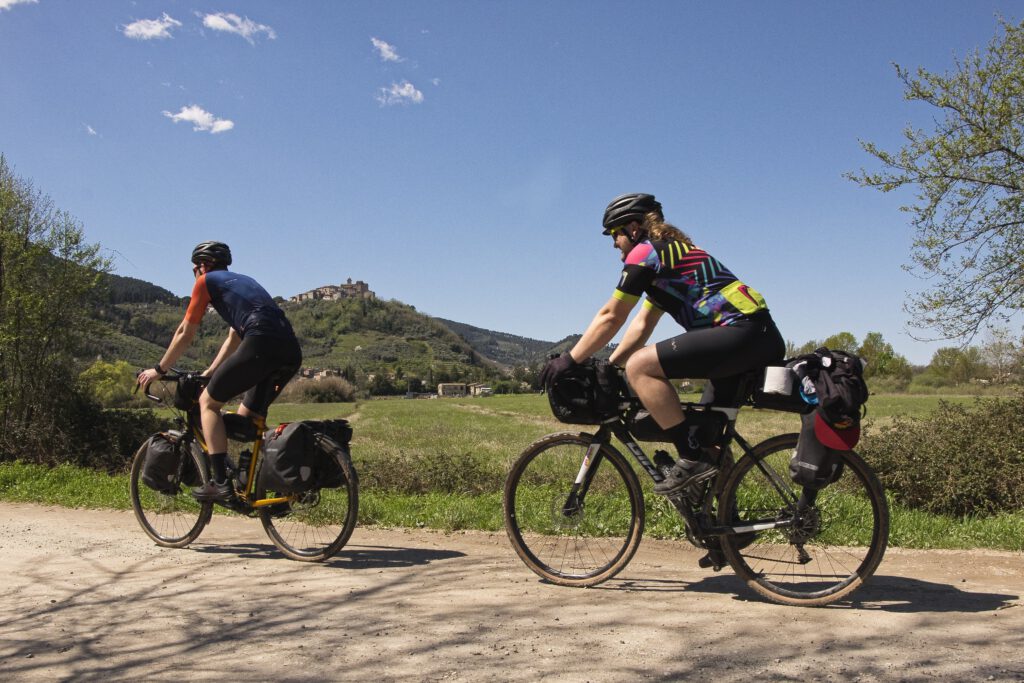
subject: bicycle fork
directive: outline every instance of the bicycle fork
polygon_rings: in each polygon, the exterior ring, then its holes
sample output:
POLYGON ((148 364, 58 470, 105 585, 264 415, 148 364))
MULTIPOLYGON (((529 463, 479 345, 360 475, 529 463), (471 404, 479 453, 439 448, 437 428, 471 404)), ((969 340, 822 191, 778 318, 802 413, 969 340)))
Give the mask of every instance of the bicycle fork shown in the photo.
POLYGON ((575 480, 572 486, 562 509, 563 516, 570 517, 577 513, 582 509, 586 494, 602 459, 601 449, 605 442, 596 438, 588 447, 575 480))

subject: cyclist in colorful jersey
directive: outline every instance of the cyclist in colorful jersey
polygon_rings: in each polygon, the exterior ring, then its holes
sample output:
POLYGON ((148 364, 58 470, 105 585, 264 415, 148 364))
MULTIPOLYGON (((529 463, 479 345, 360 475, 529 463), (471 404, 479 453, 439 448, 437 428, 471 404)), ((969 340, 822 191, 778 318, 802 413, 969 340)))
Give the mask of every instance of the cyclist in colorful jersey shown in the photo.
POLYGON ((212 480, 193 491, 194 496, 201 501, 226 502, 235 494, 227 474, 227 436, 220 410, 227 401, 244 392, 238 411, 240 415, 264 419, 269 407, 301 365, 301 350, 290 323, 272 298, 253 278, 227 270, 232 261, 229 245, 209 240, 196 246, 192 253, 193 273, 196 278, 189 307, 164 356, 157 365, 139 375, 138 383, 145 386, 162 376, 180 357, 192 342, 209 305, 229 324, 230 330, 216 357, 204 373, 210 379, 199 399, 203 431, 211 459, 212 480))
POLYGON ((664 220, 661 204, 650 194, 635 193, 618 196, 605 209, 602 234, 610 235, 625 264, 616 289, 572 350, 548 362, 540 378, 547 387, 558 375, 605 347, 618 332, 641 297, 647 297, 609 361, 625 368, 629 383, 660 427, 668 432, 680 456, 664 481, 655 486, 655 491, 669 496, 717 474, 716 460, 693 440, 670 379, 710 378, 713 394, 704 399, 719 405, 734 405, 742 373, 782 360, 786 347, 761 294, 741 281, 717 259, 695 245, 688 235, 664 220), (666 312, 687 331, 683 335, 645 346, 660 319, 666 312))

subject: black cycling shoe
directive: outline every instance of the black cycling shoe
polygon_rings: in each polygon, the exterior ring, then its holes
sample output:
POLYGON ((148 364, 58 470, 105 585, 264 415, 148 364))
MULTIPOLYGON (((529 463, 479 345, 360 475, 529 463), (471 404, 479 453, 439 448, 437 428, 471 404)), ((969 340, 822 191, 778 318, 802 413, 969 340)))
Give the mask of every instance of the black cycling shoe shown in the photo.
POLYGON ((714 477, 718 472, 718 467, 703 460, 691 461, 680 458, 673 467, 666 475, 664 480, 654 486, 654 492, 663 495, 673 495, 682 491, 687 487, 702 483, 714 477))
POLYGON ((192 495, 197 501, 206 502, 224 503, 234 499, 234 490, 230 481, 217 482, 210 480, 202 486, 192 489, 192 495))

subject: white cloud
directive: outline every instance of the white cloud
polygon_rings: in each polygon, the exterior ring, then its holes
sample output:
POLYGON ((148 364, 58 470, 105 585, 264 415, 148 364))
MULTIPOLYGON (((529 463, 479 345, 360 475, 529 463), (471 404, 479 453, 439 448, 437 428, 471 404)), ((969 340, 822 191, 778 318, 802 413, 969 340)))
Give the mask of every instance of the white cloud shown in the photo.
POLYGON ((84 128, 88 135, 93 136, 97 136, 98 134, 97 132, 91 125, 87 124, 83 124, 84 128))
POLYGON ((399 62, 404 60, 398 55, 394 46, 386 42, 375 37, 371 37, 371 41, 375 49, 382 61, 389 62, 399 62))
POLYGON ((245 17, 244 18, 232 13, 216 13, 203 16, 203 25, 209 29, 231 33, 241 36, 251 44, 255 44, 254 37, 262 33, 269 39, 276 39, 276 34, 272 27, 256 23, 245 17))
POLYGON ((9 10, 14 6, 20 4, 24 4, 35 3, 39 0, 0 0, 0 11, 9 10))
POLYGON ((182 106, 178 113, 174 114, 168 111, 162 111, 163 115, 169 118, 175 123, 182 121, 193 123, 193 131, 206 131, 212 134, 220 133, 230 130, 234 127, 234 122, 230 120, 217 118, 197 105, 182 106))
POLYGON ((125 36, 129 38, 140 40, 162 39, 171 38, 171 28, 181 27, 182 23, 172 18, 168 14, 164 13, 161 18, 140 20, 124 26, 122 29, 125 36))
POLYGON ((399 104, 406 105, 410 103, 419 104, 423 102, 424 98, 422 92, 417 89, 409 82, 404 80, 400 83, 394 83, 388 88, 380 88, 376 100, 383 106, 399 104))

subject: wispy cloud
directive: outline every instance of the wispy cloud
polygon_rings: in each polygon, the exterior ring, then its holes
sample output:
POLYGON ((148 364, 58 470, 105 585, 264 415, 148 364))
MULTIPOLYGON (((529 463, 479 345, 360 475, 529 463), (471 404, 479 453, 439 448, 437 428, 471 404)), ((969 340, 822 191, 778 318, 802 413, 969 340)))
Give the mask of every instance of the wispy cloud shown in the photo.
POLYGON ((417 89, 409 82, 404 80, 400 83, 394 83, 388 88, 380 88, 376 99, 382 106, 386 106, 398 104, 406 105, 411 103, 416 104, 422 103, 424 99, 422 92, 417 89))
POLYGON ((93 136, 97 136, 98 134, 97 132, 91 125, 83 123, 84 128, 88 135, 93 136))
POLYGON ((37 0, 0 0, 0 11, 10 10, 13 6, 20 4, 33 4, 39 1, 37 0))
POLYGON ((216 13, 214 14, 206 14, 203 18, 203 25, 209 29, 231 33, 241 36, 251 44, 255 44, 254 38, 263 33, 270 40, 276 39, 276 34, 272 27, 254 22, 247 17, 243 17, 230 13, 216 13))
POLYGON ((182 23, 172 18, 168 14, 164 13, 160 19, 146 19, 133 22, 122 27, 122 31, 126 37, 139 40, 164 39, 172 37, 170 31, 174 28, 181 27, 182 23))
POLYGON ((371 37, 371 41, 375 50, 383 62, 399 62, 404 60, 398 55, 395 46, 375 37, 371 37))
POLYGON ((229 131, 234 127, 234 122, 226 119, 220 119, 196 105, 182 106, 178 113, 172 113, 166 110, 162 112, 164 116, 168 117, 175 123, 182 121, 192 123, 194 131, 204 131, 214 134, 229 131))

